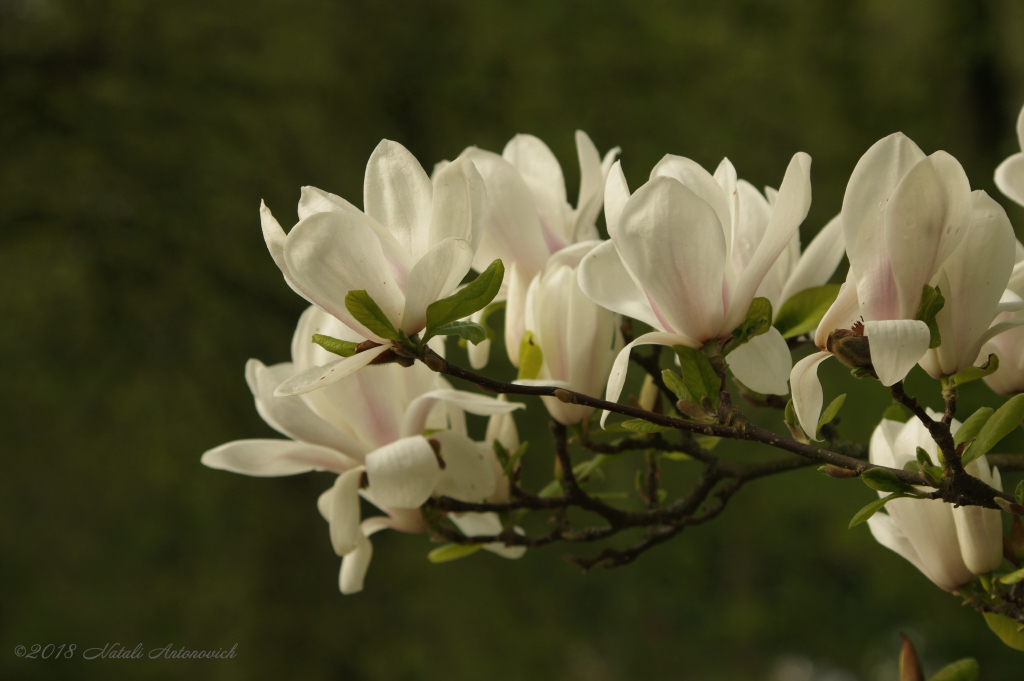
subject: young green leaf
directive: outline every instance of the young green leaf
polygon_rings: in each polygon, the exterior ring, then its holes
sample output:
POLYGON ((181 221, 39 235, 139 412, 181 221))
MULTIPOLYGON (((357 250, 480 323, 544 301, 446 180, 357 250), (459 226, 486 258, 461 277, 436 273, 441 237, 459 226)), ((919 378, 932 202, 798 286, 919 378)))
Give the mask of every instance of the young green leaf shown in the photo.
POLYGON ((685 453, 676 451, 670 452, 663 452, 660 457, 675 461, 694 461, 693 457, 685 453))
POLYGON ((329 352, 344 357, 350 357, 357 353, 358 343, 340 340, 329 336, 318 334, 312 335, 312 342, 319 345, 329 352))
POLYGON ((987 624, 992 631, 1009 647, 1019 651, 1024 651, 1024 632, 1018 631, 1020 624, 1011 618, 995 613, 987 612, 983 614, 987 624))
POLYGON ((799 424, 795 411, 795 405, 791 398, 787 403, 784 414, 784 420, 787 427, 794 438, 802 442, 808 442, 807 438, 799 424))
POLYGON ((803 290, 786 300, 776 314, 774 325, 786 339, 791 338, 814 331, 825 314, 838 296, 840 285, 836 284, 829 284, 803 290))
POLYGON ((767 298, 759 297, 753 299, 743 322, 733 331, 732 340, 726 350, 726 354, 746 343, 755 337, 764 333, 771 327, 772 317, 772 307, 770 302, 767 298))
POLYGON ((929 681, 977 681, 979 677, 980 673, 978 662, 972 658, 966 658, 946 666, 930 678, 929 681))
POLYGON ((710 452, 720 442, 722 438, 714 436, 710 436, 701 434, 697 434, 693 436, 696 443, 703 449, 710 452))
POLYGON ((518 462, 527 451, 529 443, 527 442, 523 442, 516 451, 510 456, 504 466, 505 473, 507 477, 511 478, 515 469, 515 467, 518 462))
POLYGON ((981 429, 993 414, 994 410, 988 407, 981 407, 966 419, 954 435, 954 443, 958 446, 964 442, 976 438, 981 429))
POLYGON ((390 340, 399 340, 399 334, 389 319, 365 290, 354 290, 347 293, 345 300, 345 306, 354 319, 380 338, 390 340))
POLYGON ((719 391, 721 386, 721 381, 707 357, 699 350, 676 344, 673 348, 679 358, 683 382, 690 394, 695 400, 688 400, 700 405, 701 398, 707 397, 713 408, 717 408, 719 391))
POLYGON ((833 421, 837 416, 839 411, 845 402, 846 394, 842 394, 833 400, 824 411, 818 421, 816 436, 823 426, 833 421))
POLYGON ((964 368, 959 372, 948 379, 947 385, 951 388, 960 386, 964 384, 990 375, 998 369, 999 365, 999 360, 997 355, 993 353, 989 355, 987 362, 980 366, 972 366, 964 368))
POLYGON ((964 453, 962 461, 966 465, 988 452, 1001 440, 1019 427, 1024 419, 1024 393, 1015 396, 1002 405, 986 422, 978 433, 977 438, 964 453))
POLYGON ((427 554, 427 559, 433 563, 442 563, 466 557, 474 553, 482 548, 482 544, 460 544, 450 543, 434 549, 427 554))
POLYGON ((902 423, 906 423, 909 419, 909 415, 901 405, 895 401, 888 406, 883 415, 883 419, 902 423))
POLYGON ((539 345, 534 342, 534 335, 532 331, 526 331, 523 336, 520 343, 519 361, 520 365, 517 380, 528 379, 535 379, 538 375, 543 365, 543 353, 539 345))
POLYGON ((622 427, 630 431, 638 433, 658 433, 670 431, 672 429, 662 426, 640 419, 632 419, 621 423, 622 427))
POLYGON ((1021 568, 1000 578, 1000 582, 1007 585, 1012 585, 1024 581, 1024 568, 1021 568))
POLYGON ((896 492, 912 495, 917 495, 916 490, 910 485, 900 480, 893 471, 884 468, 876 467, 863 472, 860 477, 865 484, 876 491, 895 493, 896 492))
POLYGON ((935 318, 938 312, 943 308, 945 301, 938 287, 934 288, 926 284, 923 288, 922 297, 917 319, 926 323, 931 333, 931 337, 929 348, 933 349, 939 347, 941 340, 937 323, 935 318))
POLYGON ((674 371, 670 369, 664 369, 662 372, 663 379, 666 385, 680 400, 684 400, 688 402, 696 403, 696 402, 683 381, 682 377, 674 371))
POLYGON ((464 318, 486 307, 496 296, 503 280, 504 268, 500 259, 493 261, 489 267, 470 283, 450 296, 432 303, 426 309, 426 329, 425 338, 430 338, 433 330, 464 318))
POLYGON ((475 345, 477 345, 487 339, 487 332, 483 326, 469 321, 454 321, 444 326, 433 329, 424 339, 435 336, 444 335, 455 335, 475 345))
POLYGON ((499 462, 506 471, 507 475, 509 456, 504 446, 498 439, 494 439, 492 443, 492 447, 499 462))
POLYGON ((916 458, 921 467, 934 466, 930 456, 925 449, 921 447, 916 447, 916 458))
POLYGON ((880 498, 868 504, 862 508, 853 516, 848 527, 852 528, 866 521, 885 506, 891 500, 908 496, 908 495, 900 492, 896 492, 885 497, 880 498))

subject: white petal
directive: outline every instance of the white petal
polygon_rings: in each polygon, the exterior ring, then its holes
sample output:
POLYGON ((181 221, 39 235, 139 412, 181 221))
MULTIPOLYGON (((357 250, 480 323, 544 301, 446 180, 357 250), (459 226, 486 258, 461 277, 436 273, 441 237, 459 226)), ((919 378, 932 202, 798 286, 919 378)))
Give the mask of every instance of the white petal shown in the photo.
POLYGON ((996 185, 1001 192, 1016 203, 1024 205, 1024 153, 1016 153, 1004 160, 996 169, 994 179, 996 185))
POLYGON ((477 344, 469 344, 467 347, 467 352, 471 367, 475 370, 479 370, 485 367, 489 361, 489 354, 491 347, 491 339, 487 339, 477 344))
POLYGON ((682 184, 670 177, 656 177, 637 190, 628 201, 620 218, 618 250, 627 268, 637 276, 651 302, 655 314, 666 331, 683 334, 701 342, 715 338, 722 334, 723 310, 723 275, 727 250, 721 226, 712 207, 682 184))
POLYGON ((430 436, 441 444, 441 456, 446 464, 434 489, 435 494, 469 502, 482 502, 494 493, 497 484, 491 459, 496 457, 491 445, 472 441, 467 436, 451 431, 443 431, 430 436))
POLYGON ((420 507, 430 495, 442 474, 440 466, 433 449, 423 436, 406 437, 369 453, 365 460, 369 485, 368 490, 376 504, 385 507, 411 509, 420 507))
POLYGON ((201 462, 208 467, 257 477, 273 477, 293 475, 313 471, 329 471, 341 473, 357 465, 355 460, 336 451, 325 447, 288 440, 267 440, 253 439, 230 442, 208 451, 201 457, 201 462))
POLYGON ((372 542, 361 534, 355 549, 344 556, 339 577, 339 586, 342 594, 348 595, 363 591, 365 576, 373 554, 372 542))
POLYGON ((589 298, 602 307, 643 322, 655 328, 661 328, 661 324, 655 315, 647 296, 626 269, 613 242, 608 241, 591 250, 581 262, 577 275, 580 287, 589 298))
POLYGON ((528 287, 530 280, 525 278, 517 262, 513 262, 511 267, 506 270, 506 277, 508 286, 505 313, 505 341, 507 353, 512 365, 518 368, 519 364, 519 348, 523 335, 526 331, 526 299, 528 287))
POLYGON ((930 341, 930 332, 926 323, 916 320, 865 321, 865 334, 869 339, 872 365, 882 384, 887 387, 904 379, 911 369, 927 352, 930 341))
POLYGON ((890 515, 883 512, 878 512, 866 521, 872 534, 881 545, 895 552, 910 562, 921 572, 925 572, 922 562, 916 550, 890 515))
POLYGON ((853 274, 850 270, 847 280, 841 287, 837 298, 826 312, 819 324, 814 334, 814 342, 819 349, 826 348, 828 334, 837 329, 849 329, 861 318, 860 305, 858 300, 856 283, 853 279, 853 274))
POLYGON ((560 165, 554 155, 545 143, 533 135, 517 134, 506 146, 501 156, 516 168, 530 190, 546 243, 550 252, 554 252, 569 244, 569 235, 566 231, 565 218, 565 209, 567 205, 565 183, 560 165))
POLYGON ((575 229, 578 234, 582 225, 594 224, 603 203, 603 177, 601 160, 597 149, 588 135, 581 130, 577 130, 575 136, 581 175, 580 190, 577 202, 577 224, 575 229))
POLYGON ((312 186, 303 186, 301 190, 298 208, 298 215, 300 220, 318 212, 338 212, 361 213, 359 209, 345 199, 339 196, 312 186))
POLYGON ((806 289, 826 284, 839 264, 845 252, 841 216, 837 215, 818 233, 805 250, 785 284, 780 300, 784 302, 797 293, 806 289))
POLYGON ((657 177, 670 177, 678 181, 712 207, 717 217, 724 239, 726 252, 731 252, 732 217, 727 196, 715 178, 696 162, 684 157, 672 155, 665 155, 652 170, 650 177, 651 181, 657 177))
POLYGON ((1015 312, 1024 310, 1024 299, 1008 287, 1001 295, 999 303, 997 307, 997 312, 1001 313, 1006 312, 1015 312))
POLYGON ((748 181, 740 180, 734 182, 734 200, 736 216, 734 221, 732 239, 731 264, 735 273, 742 273, 752 259, 759 245, 763 239, 773 211, 767 201, 748 181))
MULTIPOLYGON (((485 443, 491 443, 496 439, 509 452, 514 452, 521 446, 513 414, 510 411, 491 415, 488 421, 486 432, 484 439, 485 443)), ((500 402, 508 402, 507 394, 502 394, 496 399, 500 402)))
POLYGON ((354 551, 363 536, 359 526, 360 518, 359 483, 365 471, 360 467, 346 472, 339 476, 332 490, 327 508, 332 546, 338 556, 343 556, 354 551))
POLYGON ((756 337, 729 354, 728 363, 736 379, 752 390, 764 394, 786 395, 789 391, 788 381, 793 365, 789 347, 779 331, 771 326, 767 332, 756 337))
POLYGON ((361 221, 347 213, 317 213, 298 223, 289 234, 285 243, 285 257, 290 273, 304 293, 319 306, 367 338, 381 340, 352 318, 345 306, 345 296, 351 290, 366 290, 392 323, 399 328, 405 302, 403 293, 392 276, 379 241, 374 232, 361 221))
POLYGON ((975 578, 964 563, 961 554, 952 512, 952 506, 940 500, 897 499, 888 503, 886 507, 890 515, 901 528, 920 558, 922 571, 941 588, 952 591, 975 578))
POLYGON ((404 311, 402 318, 402 329, 409 337, 425 328, 426 324, 426 308, 434 302, 450 295, 458 286, 470 269, 473 258, 472 248, 468 241, 458 238, 447 238, 440 242, 415 263, 410 273, 404 311))
MULTIPOLYGON (((462 533, 468 537, 477 536, 491 536, 499 534, 504 530, 496 513, 453 513, 448 516, 462 533)), ((502 542, 486 543, 483 548, 509 559, 519 559, 526 551, 526 546, 505 546, 502 542)))
POLYGON ((525 408, 525 404, 507 402, 480 394, 460 390, 442 389, 428 392, 416 397, 407 407, 402 420, 401 435, 407 437, 422 434, 427 416, 437 401, 442 401, 453 405, 464 411, 478 415, 508 414, 518 409, 525 408))
POLYGON ((812 439, 816 439, 817 427, 823 405, 823 395, 822 388, 817 376, 818 365, 832 354, 827 352, 818 352, 805 357, 795 364, 790 376, 790 384, 792 391, 792 398, 798 421, 806 434, 812 439))
MULTIPOLYGON (((681 335, 662 332, 652 332, 640 336, 624 347, 618 354, 612 366, 608 381, 606 392, 606 401, 617 402, 625 382, 630 352, 635 346, 654 344, 669 346, 682 345, 698 349, 702 344, 690 338, 681 335)), ((601 418, 602 429, 610 412, 604 411, 601 418)))
POLYGON ((953 509, 962 556, 967 567, 975 574, 986 574, 999 568, 1003 559, 1003 535, 1000 511, 973 506, 966 506, 953 509))
POLYGON ((609 236, 613 242, 617 239, 620 215, 630 196, 629 189, 621 167, 621 162, 616 161, 612 166, 608 174, 604 190, 605 218, 609 236))
POLYGON ((364 208, 366 213, 388 229, 410 254, 415 254, 419 247, 424 252, 429 233, 432 207, 432 186, 429 178, 415 157, 400 143, 382 139, 371 155, 367 165, 364 181, 364 208))
POLYGON ((811 200, 810 166, 811 162, 810 156, 801 151, 793 156, 786 172, 771 214, 771 218, 756 252, 747 266, 739 276, 739 280, 729 305, 726 327, 731 330, 741 323, 758 287, 769 270, 807 215, 811 200))
POLYGON ((486 216, 486 192, 483 180, 472 161, 462 156, 442 170, 433 181, 433 197, 429 239, 413 249, 413 256, 417 258, 449 237, 465 240, 473 252, 479 246, 483 233, 486 216))
POLYGON ((390 344, 372 348, 349 357, 340 359, 325 365, 311 368, 296 375, 281 383, 274 392, 274 397, 295 395, 299 395, 323 388, 344 378, 367 366, 377 357, 390 349, 390 344))

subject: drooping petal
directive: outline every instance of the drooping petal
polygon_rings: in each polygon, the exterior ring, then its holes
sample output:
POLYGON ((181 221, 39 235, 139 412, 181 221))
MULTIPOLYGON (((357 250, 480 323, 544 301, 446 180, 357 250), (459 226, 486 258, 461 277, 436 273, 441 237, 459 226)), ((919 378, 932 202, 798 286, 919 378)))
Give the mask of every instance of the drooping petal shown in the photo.
POLYGON ((410 336, 424 329, 426 325, 426 310, 429 305, 452 294, 469 271, 473 260, 473 253, 470 243, 464 239, 451 237, 443 240, 431 249, 417 261, 410 272, 404 310, 402 318, 402 330, 410 336))
POLYGON ((927 352, 931 336, 927 325, 923 321, 900 319, 901 320, 865 321, 865 335, 869 338, 872 365, 881 383, 887 387, 904 379, 911 369, 927 352))
POLYGON ((564 177, 560 165, 548 146, 536 136, 525 134, 518 134, 510 140, 503 150, 502 157, 517 169, 530 190, 540 223, 541 229, 550 252, 554 252, 569 244, 569 235, 566 230, 565 213, 567 202, 564 177))
MULTIPOLYGON (((477 536, 494 536, 499 534, 504 530, 496 513, 453 513, 448 516, 462 533, 468 537, 477 536)), ((517 559, 523 556, 526 550, 526 546, 508 546, 500 542, 485 543, 483 548, 505 558, 517 559)))
POLYGON ((424 436, 414 436, 401 439, 376 450, 366 456, 365 465, 369 485, 368 490, 376 504, 385 507, 411 509, 420 507, 429 497, 442 474, 442 470, 433 448, 424 436))
POLYGON ((363 591, 365 576, 372 558, 373 548, 369 539, 360 534, 361 538, 357 539, 357 544, 355 549, 344 556, 339 577, 339 584, 340 592, 344 595, 349 595, 363 591))
POLYGON ((874 538, 883 546, 895 552, 907 560, 923 573, 927 574, 920 557, 916 550, 891 516, 883 512, 878 512, 866 521, 874 538))
POLYGON ((434 488, 435 494, 469 502, 482 502, 495 492, 497 484, 491 459, 496 458, 492 446, 488 444, 475 442, 464 435, 453 431, 443 431, 429 436, 440 444, 440 455, 446 464, 434 488))
POLYGON ((407 408, 402 420, 401 437, 407 437, 422 434, 426 423, 427 416, 437 401, 441 401, 454 405, 463 410, 472 414, 483 415, 507 414, 525 407, 523 403, 503 401, 480 394, 460 390, 440 389, 427 392, 413 399, 407 408))
POLYGON ((839 264, 845 252, 841 215, 837 215, 819 232, 804 251, 785 284, 780 298, 783 303, 797 293, 806 289, 826 284, 839 264))
POLYGON ((789 393, 788 381, 793 365, 789 347, 779 331, 771 326, 767 332, 758 336, 735 350, 728 355, 728 363, 736 379, 752 390, 764 394, 784 395, 789 393))
POLYGON ((580 287, 589 298, 602 307, 643 322, 657 329, 661 329, 661 323, 657 318, 646 295, 626 269, 613 242, 608 241, 591 250, 581 262, 577 275, 580 287))
POLYGON ((821 362, 831 357, 831 353, 825 352, 818 352, 805 357, 795 364, 790 375, 790 383, 795 411, 799 422, 804 431, 810 438, 815 439, 818 421, 820 417, 823 404, 823 391, 817 376, 817 369, 821 362))
POLYGON ((742 322, 756 291, 762 280, 801 224, 806 216, 811 203, 810 156, 799 151, 793 157, 787 169, 777 198, 772 208, 771 218, 755 253, 739 277, 735 292, 731 297, 724 329, 730 331, 742 322))
MULTIPOLYGON (((703 344, 686 336, 662 332, 651 332, 638 337, 627 345, 618 353, 611 369, 606 390, 606 401, 616 402, 625 383, 630 351, 636 346, 654 344, 669 346, 680 345, 699 349, 703 344)), ((602 414, 601 423, 602 429, 610 412, 606 411, 602 414)))
POLYGON ((997 167, 994 177, 995 184, 1003 194, 1018 204, 1024 205, 1024 153, 1016 153, 1007 158, 997 167))
POLYGON ((721 226, 712 207, 682 184, 669 177, 656 177, 637 190, 628 201, 620 218, 618 249, 625 266, 641 281, 662 329, 702 341, 713 339, 722 334, 723 308, 723 275, 727 250, 721 226))
POLYGON ((287 440, 271 440, 253 439, 230 442, 210 450, 203 454, 201 462, 208 467, 258 477, 272 477, 285 476, 314 471, 327 471, 342 473, 357 465, 355 460, 334 450, 321 446, 287 440))
POLYGON ((332 545, 337 555, 343 556, 355 550, 363 536, 359 526, 360 520, 359 485, 365 471, 362 466, 346 472, 339 476, 332 490, 327 511, 332 545))
POLYGON ((447 239, 452 238, 464 240, 470 245, 470 258, 482 239, 486 215, 486 192, 483 179, 473 162, 463 157, 455 160, 438 173, 433 182, 433 196, 429 238, 414 248, 412 254, 414 258, 419 258, 447 239))
POLYGON ((390 231, 408 253, 415 254, 418 248, 423 249, 428 239, 432 207, 432 187, 430 179, 414 156, 401 144, 388 140, 382 140, 375 149, 368 162, 364 179, 364 211, 390 231))
POLYGON ((605 219, 609 235, 613 242, 617 239, 620 215, 630 196, 630 192, 619 161, 615 161, 608 174, 604 189, 604 199, 605 219))
POLYGON ((313 367, 294 376, 281 383, 274 392, 275 397, 299 395, 330 386, 329 385, 349 376, 370 364, 377 357, 390 349, 390 344, 372 348, 349 357, 340 359, 319 367, 313 367))
POLYGON ((290 273, 306 296, 322 308, 368 339, 382 340, 355 320, 345 306, 345 296, 351 290, 365 290, 395 326, 400 328, 405 300, 404 295, 391 275, 379 241, 374 232, 361 221, 347 213, 316 213, 298 223, 289 234, 285 243, 285 257, 290 273))

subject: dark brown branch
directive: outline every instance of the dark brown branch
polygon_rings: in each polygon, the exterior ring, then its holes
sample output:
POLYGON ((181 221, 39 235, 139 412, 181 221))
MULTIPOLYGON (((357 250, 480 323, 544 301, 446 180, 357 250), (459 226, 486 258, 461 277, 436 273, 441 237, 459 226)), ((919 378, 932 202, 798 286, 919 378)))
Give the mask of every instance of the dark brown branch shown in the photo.
POLYGON ((1024 455, 1018 454, 987 454, 986 457, 990 465, 997 466, 1004 471, 1024 471, 1024 455))

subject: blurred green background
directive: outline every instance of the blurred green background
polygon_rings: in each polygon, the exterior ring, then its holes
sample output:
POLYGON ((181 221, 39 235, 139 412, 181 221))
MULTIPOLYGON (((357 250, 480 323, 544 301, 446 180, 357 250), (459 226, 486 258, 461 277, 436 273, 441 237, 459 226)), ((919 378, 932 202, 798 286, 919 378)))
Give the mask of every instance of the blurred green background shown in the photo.
MULTIPOLYGON (((858 157, 878 138, 901 129, 928 152, 944 148, 962 161, 972 181, 1004 203, 1018 228, 1024 213, 995 192, 991 177, 997 162, 1017 149, 1013 125, 1024 94, 1024 5, 1014 0, 875 0, 604 3, 532 1, 505 3, 289 0, 0 0, 0 448, 0 675, 5 679, 635 679, 894 680, 898 630, 912 633, 930 671, 963 655, 979 657, 985 679, 1020 679, 1024 658, 1001 645, 976 616, 870 537, 866 526, 847 531, 848 518, 873 495, 862 486, 805 471, 753 484, 711 525, 695 528, 623 569, 587 574, 561 560, 564 545, 533 551, 516 563, 485 554, 443 565, 429 565, 427 537, 380 533, 364 594, 342 598, 337 589, 338 565, 314 499, 332 481, 325 475, 255 480, 201 467, 201 452, 231 439, 274 436, 257 416, 242 375, 246 358, 283 362, 302 303, 283 282, 262 241, 257 211, 261 197, 289 227, 300 185, 313 184, 359 202, 366 158, 382 137, 403 142, 428 168, 471 144, 498 151, 518 131, 540 135, 563 161, 572 197, 578 182, 572 131, 586 129, 602 151, 619 144, 626 175, 635 188, 664 153, 687 155, 712 169, 725 154, 754 185, 778 184, 792 153, 811 153, 814 202, 802 230, 805 242, 839 209, 846 181, 858 157), (114 642, 203 649, 238 646, 235 660, 19 660, 14 646, 67 642, 86 648, 114 642)), ((884 389, 851 379, 838 365, 822 371, 835 392, 850 392, 841 431, 865 442, 886 404, 884 389)), ((529 432, 528 475, 540 485, 551 464, 544 428, 529 432)), ((918 371, 909 386, 937 406, 935 386, 918 371)), ((977 383, 961 400, 966 410, 995 399, 977 383)), ((623 464, 610 477, 629 487, 630 467, 623 464)))

